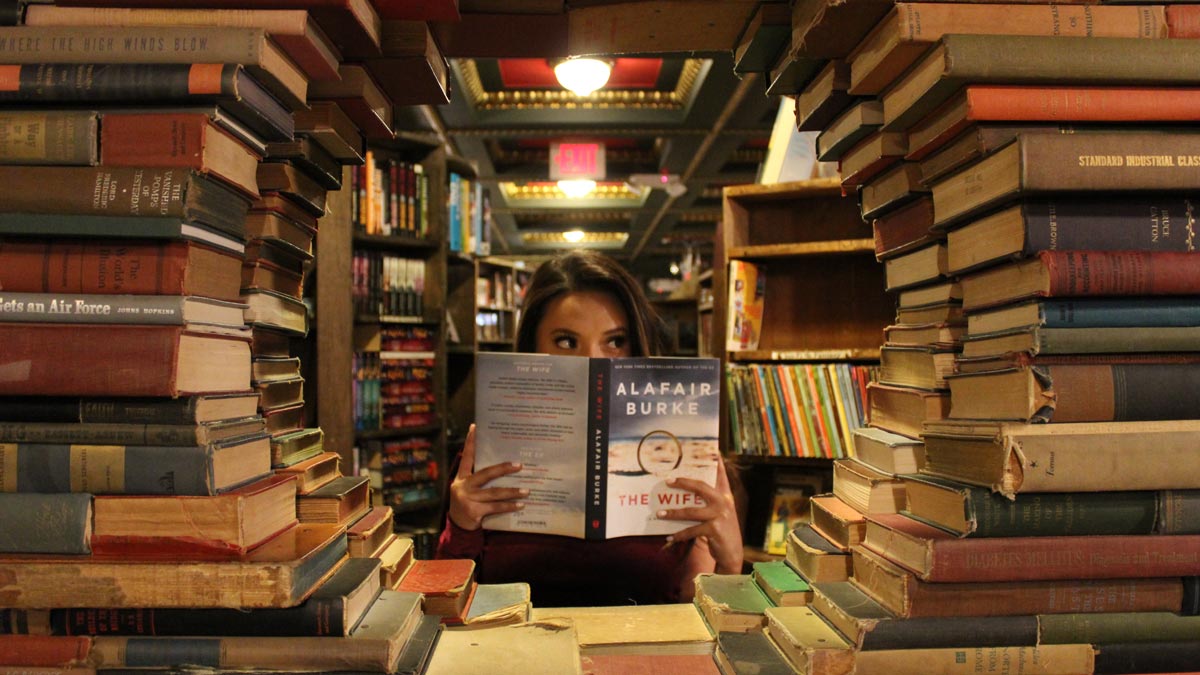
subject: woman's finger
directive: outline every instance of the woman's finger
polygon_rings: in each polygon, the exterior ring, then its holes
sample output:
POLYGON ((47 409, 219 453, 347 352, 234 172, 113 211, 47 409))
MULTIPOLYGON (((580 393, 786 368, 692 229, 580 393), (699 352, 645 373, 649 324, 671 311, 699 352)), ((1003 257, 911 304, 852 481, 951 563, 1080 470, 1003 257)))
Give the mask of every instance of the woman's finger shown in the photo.
POLYGON ((522 464, 507 462, 490 466, 479 470, 470 475, 466 479, 466 485, 472 489, 481 489, 488 483, 498 478, 518 472, 522 469, 522 464))
POLYGON ((466 479, 472 475, 475 456, 475 434, 476 426, 473 422, 469 428, 461 455, 456 479, 466 479))
POLYGON ((477 502, 488 502, 509 501, 523 498, 529 496, 529 490, 522 488, 486 488, 473 491, 470 495, 470 499, 477 502))

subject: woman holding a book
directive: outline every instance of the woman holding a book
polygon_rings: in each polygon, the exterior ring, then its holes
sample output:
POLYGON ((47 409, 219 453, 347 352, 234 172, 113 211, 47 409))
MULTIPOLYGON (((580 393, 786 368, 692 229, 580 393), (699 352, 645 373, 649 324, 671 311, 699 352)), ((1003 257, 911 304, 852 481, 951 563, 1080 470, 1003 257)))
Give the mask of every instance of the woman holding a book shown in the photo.
MULTIPOLYGON (((521 511, 528 490, 488 486, 493 480, 521 471, 521 464, 505 463, 475 469, 475 429, 473 425, 463 450, 460 466, 451 486, 448 516, 438 547, 438 557, 476 559, 478 580, 487 583, 530 581, 534 606, 572 606, 667 603, 691 600, 695 574, 710 572, 741 574, 742 539, 729 482, 718 456, 716 485, 679 477, 667 481, 670 487, 692 492, 704 506, 661 510, 657 515, 660 520, 697 521, 664 539, 656 536, 634 536, 596 541, 541 534, 483 530, 485 516, 521 511)), ((520 352, 611 358, 658 355, 659 340, 655 315, 637 281, 610 257, 574 250, 540 265, 528 286, 515 349, 520 352)))

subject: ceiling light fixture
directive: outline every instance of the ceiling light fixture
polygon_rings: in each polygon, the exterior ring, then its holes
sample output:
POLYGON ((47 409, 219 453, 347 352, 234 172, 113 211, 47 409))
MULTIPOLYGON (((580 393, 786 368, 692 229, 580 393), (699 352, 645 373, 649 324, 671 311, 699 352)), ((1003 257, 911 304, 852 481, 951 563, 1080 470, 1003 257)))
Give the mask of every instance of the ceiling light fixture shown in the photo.
POLYGON ((582 198, 587 196, 595 190, 597 184, 595 180, 581 179, 576 179, 572 180, 560 180, 556 183, 558 188, 562 193, 569 198, 582 198))
POLYGON ((607 82, 611 73, 613 65, 610 61, 593 58, 569 58, 554 65, 555 76, 560 84, 565 88, 582 97, 587 96, 604 86, 607 82))
POLYGON ((563 239, 570 243, 579 243, 584 239, 585 233, 581 230, 570 230, 562 233, 563 239))

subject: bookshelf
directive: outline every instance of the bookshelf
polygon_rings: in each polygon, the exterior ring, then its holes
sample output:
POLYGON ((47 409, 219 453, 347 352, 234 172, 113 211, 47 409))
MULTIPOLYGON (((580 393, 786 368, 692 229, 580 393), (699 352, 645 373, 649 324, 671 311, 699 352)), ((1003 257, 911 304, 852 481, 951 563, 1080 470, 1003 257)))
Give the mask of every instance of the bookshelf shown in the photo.
POLYGON ((695 296, 684 296, 686 297, 655 299, 650 302, 661 318, 664 329, 664 356, 698 356, 697 342, 699 315, 697 308, 697 300, 695 296))
POLYGON ((714 351, 713 316, 713 269, 709 268, 698 275, 698 291, 696 299, 697 327, 697 343, 698 357, 714 357, 720 352, 714 351))
MULTIPOLYGON (((856 201, 842 196, 841 185, 832 178, 777 184, 726 187, 711 277, 703 282, 711 286, 711 332, 704 341, 711 353, 720 356, 727 373, 757 373, 753 391, 760 391, 764 399, 746 405, 741 414, 781 415, 761 422, 758 442, 748 442, 729 414, 722 418, 722 435, 728 458, 744 485, 748 499, 742 523, 748 561, 759 557, 776 490, 800 486, 813 493, 832 488, 832 456, 850 455, 848 427, 853 423, 836 413, 856 392, 836 378, 858 366, 877 364, 883 328, 894 318, 894 305, 885 292, 884 274, 875 260, 870 224, 862 221, 856 201), (765 298, 758 345, 752 350, 731 351, 726 344, 730 309, 729 272, 731 260, 757 263, 765 279, 765 298), (767 438, 773 425, 778 427, 778 436, 767 438)), ((723 396, 736 398, 752 389, 726 386, 723 396)))
POLYGON ((519 318, 517 301, 516 262, 491 257, 477 259, 475 263, 475 322, 476 338, 480 351, 510 351, 514 350, 516 329, 519 318))
POLYGON ((448 372, 445 318, 449 302, 447 281, 451 264, 446 235, 446 151, 416 139, 403 138, 369 146, 380 177, 391 175, 374 192, 384 206, 371 217, 365 201, 364 167, 346 167, 344 184, 359 187, 330 194, 330 213, 318 234, 318 248, 325 256, 318 274, 316 303, 318 419, 324 429, 326 448, 340 453, 345 473, 356 471, 370 475, 377 496, 396 511, 397 523, 437 526, 446 487, 445 417, 448 372), (389 196, 389 185, 406 186, 394 200, 389 196), (411 204, 407 218, 403 215, 407 198, 411 204), (385 226, 370 221, 383 217, 385 226))

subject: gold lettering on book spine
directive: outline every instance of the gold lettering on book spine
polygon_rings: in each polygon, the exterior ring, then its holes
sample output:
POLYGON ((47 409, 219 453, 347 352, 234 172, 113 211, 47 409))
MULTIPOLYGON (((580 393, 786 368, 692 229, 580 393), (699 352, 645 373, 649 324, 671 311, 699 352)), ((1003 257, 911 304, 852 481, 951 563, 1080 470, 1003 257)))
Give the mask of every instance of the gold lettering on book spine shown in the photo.
POLYGON ((16 492, 18 487, 17 483, 18 479, 18 444, 14 443, 0 443, 0 492, 16 492))
POLYGON ((70 450, 70 479, 72 492, 112 493, 123 493, 125 489, 124 481, 125 467, 125 446, 85 445, 71 445, 70 450))

